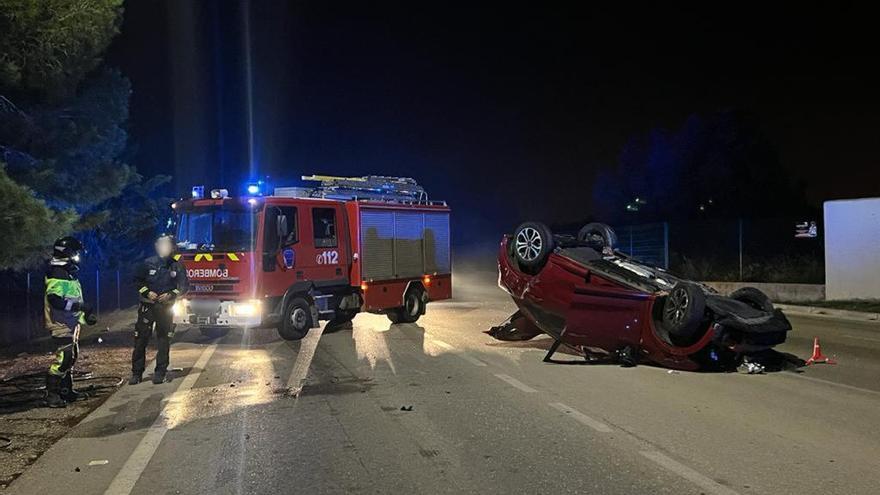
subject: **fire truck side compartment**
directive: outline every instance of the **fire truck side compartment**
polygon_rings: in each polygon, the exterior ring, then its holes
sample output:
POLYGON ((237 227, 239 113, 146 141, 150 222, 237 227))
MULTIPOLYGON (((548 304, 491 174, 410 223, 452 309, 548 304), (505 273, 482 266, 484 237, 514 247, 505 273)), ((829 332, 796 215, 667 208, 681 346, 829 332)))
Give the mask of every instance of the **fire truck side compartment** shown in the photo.
POLYGON ((407 286, 415 279, 427 292, 429 299, 443 299, 451 297, 451 266, 449 220, 449 210, 444 208, 428 209, 409 208, 405 209, 361 204, 357 208, 360 230, 356 235, 359 240, 360 278, 365 284, 364 297, 364 310, 371 311, 400 306, 407 286))

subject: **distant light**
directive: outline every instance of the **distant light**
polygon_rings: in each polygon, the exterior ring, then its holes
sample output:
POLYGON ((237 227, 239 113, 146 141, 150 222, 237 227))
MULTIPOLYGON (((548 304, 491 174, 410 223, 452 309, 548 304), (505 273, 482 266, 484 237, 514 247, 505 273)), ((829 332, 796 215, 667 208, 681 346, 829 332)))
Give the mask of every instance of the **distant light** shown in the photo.
POLYGON ((248 194, 254 195, 259 194, 260 190, 260 189, 259 185, 255 184, 250 184, 247 186, 247 190, 248 194))
POLYGON ((192 198, 195 199, 200 199, 204 197, 204 186, 193 186, 192 189, 192 198))
POLYGON ((259 202, 254 198, 249 198, 247 201, 249 205, 254 206, 259 202))

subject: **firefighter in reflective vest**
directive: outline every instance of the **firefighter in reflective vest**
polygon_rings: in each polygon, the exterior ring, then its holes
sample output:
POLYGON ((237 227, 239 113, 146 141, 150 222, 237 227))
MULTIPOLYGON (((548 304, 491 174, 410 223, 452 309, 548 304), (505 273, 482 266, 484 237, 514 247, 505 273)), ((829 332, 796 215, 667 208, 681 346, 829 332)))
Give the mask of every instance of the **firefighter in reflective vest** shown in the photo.
POLYGON ((78 356, 79 348, 78 343, 81 324, 86 323, 90 325, 97 323, 97 318, 90 305, 84 302, 81 285, 77 276, 83 245, 74 237, 64 237, 55 242, 45 281, 44 317, 46 326, 57 346, 55 361, 51 365, 46 379, 47 405, 51 407, 65 407, 67 403, 86 396, 74 390, 71 372, 78 356))
POLYGON ((132 357, 132 375, 128 384, 133 385, 140 383, 146 365, 145 358, 146 350, 151 334, 155 330, 158 350, 156 360, 155 371, 152 378, 154 385, 166 382, 169 361, 170 341, 173 336, 173 304, 187 290, 187 278, 184 266, 174 259, 174 239, 169 235, 161 235, 155 242, 156 255, 146 259, 135 271, 135 282, 140 294, 140 301, 134 335, 135 339, 132 357))

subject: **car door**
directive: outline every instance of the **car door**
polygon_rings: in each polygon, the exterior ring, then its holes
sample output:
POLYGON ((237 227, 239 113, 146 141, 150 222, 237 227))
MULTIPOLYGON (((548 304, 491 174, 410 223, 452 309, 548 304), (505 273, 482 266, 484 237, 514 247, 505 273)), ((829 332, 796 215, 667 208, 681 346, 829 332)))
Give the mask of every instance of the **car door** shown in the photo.
POLYGON ((643 324, 642 319, 651 296, 636 289, 628 287, 594 272, 588 271, 582 282, 575 285, 566 319, 566 333, 569 338, 583 345, 614 351, 626 345, 638 345, 640 338, 640 332, 643 324))

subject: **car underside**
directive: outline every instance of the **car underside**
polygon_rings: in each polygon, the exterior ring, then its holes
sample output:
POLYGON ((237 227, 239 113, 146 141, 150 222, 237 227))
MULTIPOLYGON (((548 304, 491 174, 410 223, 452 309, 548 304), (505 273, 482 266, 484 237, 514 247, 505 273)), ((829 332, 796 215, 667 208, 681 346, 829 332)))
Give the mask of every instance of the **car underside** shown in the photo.
POLYGON ((577 236, 555 234, 544 224, 527 222, 520 225, 513 234, 503 237, 498 257, 499 285, 512 296, 519 309, 508 321, 490 330, 489 334, 500 340, 526 340, 543 333, 555 340, 547 361, 562 344, 591 361, 612 361, 628 366, 645 362, 676 369, 727 369, 773 356, 773 361, 779 361, 773 347, 784 342, 791 324, 760 290, 745 287, 725 297, 704 284, 676 277, 663 269, 640 262, 614 248, 616 237, 613 230, 605 224, 591 223, 581 229, 577 236))

